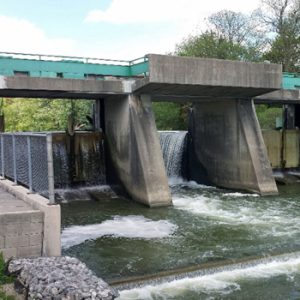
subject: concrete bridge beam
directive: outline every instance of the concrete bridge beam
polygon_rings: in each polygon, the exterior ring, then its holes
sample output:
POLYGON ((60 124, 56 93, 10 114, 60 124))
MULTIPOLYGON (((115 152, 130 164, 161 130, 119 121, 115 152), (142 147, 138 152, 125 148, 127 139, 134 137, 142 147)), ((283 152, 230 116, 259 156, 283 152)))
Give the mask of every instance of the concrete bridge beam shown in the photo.
POLYGON ((237 100, 232 99, 224 101, 212 100, 195 104, 191 114, 190 126, 189 130, 190 134, 190 162, 189 167, 190 175, 190 179, 200 182, 208 182, 221 187, 253 191, 263 195, 277 193, 277 189, 275 181, 272 175, 272 171, 258 121, 256 115, 253 101, 237 100))
POLYGON ((105 100, 105 130, 108 149, 111 161, 119 179, 129 195, 135 200, 151 207, 162 206, 166 206, 171 204, 171 197, 169 188, 157 131, 150 96, 130 94, 127 97, 105 100))

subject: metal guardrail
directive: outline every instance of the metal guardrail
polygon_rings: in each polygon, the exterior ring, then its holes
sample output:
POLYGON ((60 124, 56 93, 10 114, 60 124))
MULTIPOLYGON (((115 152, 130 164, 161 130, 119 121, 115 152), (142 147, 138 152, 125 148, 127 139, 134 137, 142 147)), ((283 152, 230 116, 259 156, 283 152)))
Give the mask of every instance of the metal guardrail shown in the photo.
POLYGON ((38 54, 26 53, 10 52, 6 52, 0 51, 0 56, 11 56, 12 58, 23 59, 45 60, 48 61, 61 61, 74 60, 79 62, 88 63, 93 63, 102 64, 107 63, 112 64, 129 66, 143 62, 147 61, 148 59, 147 55, 138 58, 133 60, 124 60, 106 59, 102 58, 86 57, 74 56, 58 55, 38 54))
POLYGON ((0 169, 2 178, 7 178, 11 180, 16 184, 20 184, 24 186, 28 187, 30 193, 36 192, 48 198, 51 205, 55 203, 54 190, 53 152, 52 149, 52 133, 0 133, 0 169))
POLYGON ((88 57, 66 56, 47 55, 39 54, 11 53, 2 51, 0 54, 0 75, 7 76, 23 76, 47 78, 74 79, 89 79, 93 78, 99 80, 106 80, 106 76, 121 77, 126 77, 146 76, 149 71, 148 62, 148 56, 141 57, 130 61, 122 60, 105 59, 88 57))

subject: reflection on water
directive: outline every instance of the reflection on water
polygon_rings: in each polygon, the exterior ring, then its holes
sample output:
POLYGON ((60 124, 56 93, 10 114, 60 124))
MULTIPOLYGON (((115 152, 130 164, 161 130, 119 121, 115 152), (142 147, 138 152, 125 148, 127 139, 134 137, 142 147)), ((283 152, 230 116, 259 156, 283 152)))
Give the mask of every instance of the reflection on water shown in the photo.
MULTIPOLYGON (((170 180, 174 207, 151 209, 122 198, 103 197, 98 201, 80 201, 62 205, 63 225, 62 243, 65 245, 64 254, 76 256, 83 261, 100 276, 107 280, 132 276, 155 273, 166 270, 217 261, 234 261, 235 259, 296 251, 300 250, 300 234, 299 230, 300 218, 299 186, 282 186, 279 196, 260 197, 252 194, 243 194, 211 187, 202 186, 192 182, 184 182, 180 180, 170 180)), ((235 270, 167 283, 157 286, 122 292, 121 299, 225 299, 271 299, 297 299, 300 282, 300 258, 294 257, 284 261, 275 261, 241 270, 235 270)))

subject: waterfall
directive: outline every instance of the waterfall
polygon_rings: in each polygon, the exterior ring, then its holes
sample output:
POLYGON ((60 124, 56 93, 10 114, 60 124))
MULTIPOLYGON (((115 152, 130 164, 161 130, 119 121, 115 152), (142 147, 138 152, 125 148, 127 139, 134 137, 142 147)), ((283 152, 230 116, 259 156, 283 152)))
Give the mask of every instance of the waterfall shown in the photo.
POLYGON ((106 174, 104 158, 104 151, 103 138, 101 134, 96 132, 76 132, 74 136, 70 138, 64 133, 53 133, 53 152, 55 189, 69 188, 76 186, 91 186, 102 185, 106 183, 106 174))
POLYGON ((185 164, 186 158, 187 138, 187 131, 160 131, 160 142, 162 150, 164 162, 166 168, 168 178, 179 177, 186 177, 185 164))

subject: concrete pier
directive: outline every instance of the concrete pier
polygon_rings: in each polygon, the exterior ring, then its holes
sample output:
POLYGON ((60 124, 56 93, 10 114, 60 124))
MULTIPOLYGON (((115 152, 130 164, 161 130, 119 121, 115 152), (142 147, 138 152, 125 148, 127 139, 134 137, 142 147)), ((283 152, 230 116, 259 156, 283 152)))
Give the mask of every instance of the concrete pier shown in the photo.
POLYGON ((272 171, 253 104, 253 102, 249 101, 241 100, 211 101, 194 104, 189 130, 190 136, 190 152, 189 165, 190 179, 201 182, 211 183, 221 187, 253 191, 263 195, 277 193, 277 188, 272 175, 272 171))
POLYGON ((151 207, 160 206, 166 206, 171 204, 171 198, 165 169, 153 112, 151 100, 149 96, 131 94, 123 98, 118 98, 105 102, 105 130, 107 145, 113 166, 120 181, 130 196, 135 200, 151 207))

